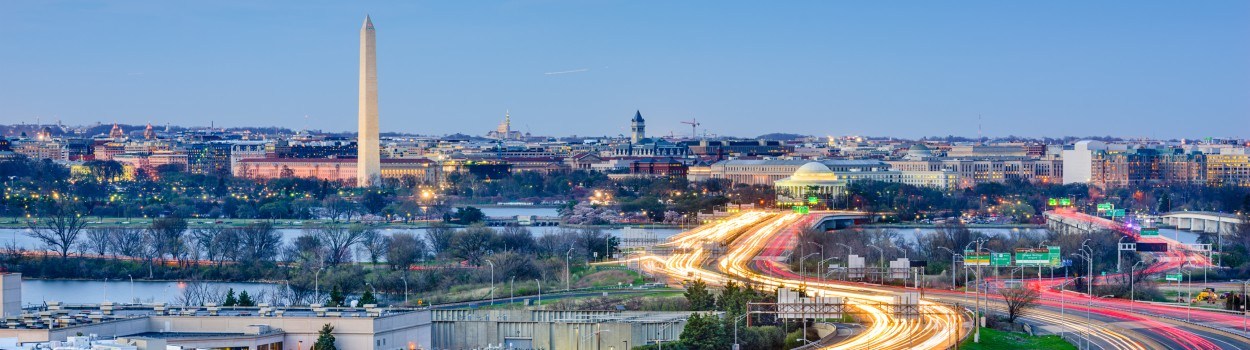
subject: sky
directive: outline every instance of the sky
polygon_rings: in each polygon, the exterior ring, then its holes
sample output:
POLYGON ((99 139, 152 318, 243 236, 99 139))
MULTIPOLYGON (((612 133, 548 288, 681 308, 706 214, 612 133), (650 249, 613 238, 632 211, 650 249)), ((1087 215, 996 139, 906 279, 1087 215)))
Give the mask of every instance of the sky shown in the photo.
POLYGON ((645 116, 649 135, 689 135, 693 130, 681 121, 698 120, 698 134, 751 137, 774 132, 814 135, 929 136, 1052 136, 1102 136, 1167 138, 1250 137, 1250 1, 958 1, 485 1, 57 1, 0 0, 0 123, 62 122, 71 125, 115 123, 198 126, 276 126, 353 132, 356 125, 359 28, 368 13, 377 27, 380 123, 382 131, 438 135, 458 132, 479 135, 493 129, 510 110, 514 129, 539 135, 625 135, 636 109, 645 116))

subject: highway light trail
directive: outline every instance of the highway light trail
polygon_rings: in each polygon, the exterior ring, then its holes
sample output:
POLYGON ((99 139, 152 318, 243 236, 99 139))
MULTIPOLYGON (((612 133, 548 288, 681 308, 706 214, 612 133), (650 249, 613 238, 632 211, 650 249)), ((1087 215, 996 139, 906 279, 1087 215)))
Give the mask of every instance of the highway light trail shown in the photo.
POLYGON ((664 246, 673 249, 673 253, 666 257, 647 255, 636 259, 644 268, 680 279, 702 279, 711 284, 722 284, 731 279, 771 287, 806 285, 807 290, 813 295, 842 297, 857 309, 866 325, 863 332, 841 343, 827 347, 831 349, 944 349, 958 341, 964 320, 954 308, 929 301, 921 301, 921 316, 910 319, 902 319, 893 315, 888 304, 893 302, 895 292, 821 282, 803 282, 801 277, 787 271, 777 270, 769 274, 755 273, 753 262, 768 261, 764 266, 775 266, 771 258, 777 258, 779 252, 788 249, 770 239, 783 230, 796 230, 800 222, 810 222, 812 216, 759 212, 746 212, 717 223, 706 225, 675 236, 664 246), (714 271, 705 267, 712 257, 709 248, 728 247, 715 264, 719 271, 714 271), (756 257, 763 251, 767 251, 766 256, 756 257))

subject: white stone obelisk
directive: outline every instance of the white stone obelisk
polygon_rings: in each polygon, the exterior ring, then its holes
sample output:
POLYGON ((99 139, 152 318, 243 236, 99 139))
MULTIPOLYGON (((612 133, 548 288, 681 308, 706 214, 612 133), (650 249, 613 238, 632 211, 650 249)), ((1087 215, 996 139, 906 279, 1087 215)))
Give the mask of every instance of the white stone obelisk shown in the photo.
POLYGON ((358 116, 358 130, 357 183, 361 188, 372 185, 381 177, 378 116, 377 101, 377 84, 375 30, 370 18, 366 16, 361 32, 358 116))

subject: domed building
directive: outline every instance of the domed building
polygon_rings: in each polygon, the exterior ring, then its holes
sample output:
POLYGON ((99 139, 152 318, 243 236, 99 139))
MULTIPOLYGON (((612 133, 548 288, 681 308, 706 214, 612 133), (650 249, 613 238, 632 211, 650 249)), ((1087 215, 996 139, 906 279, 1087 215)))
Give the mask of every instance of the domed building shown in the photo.
POLYGON ((909 160, 925 160, 933 157, 934 155, 931 149, 925 145, 921 143, 917 143, 912 145, 908 150, 906 155, 902 159, 909 160))
POLYGON ((827 203, 845 195, 847 182, 843 180, 825 164, 818 162, 810 162, 801 166, 789 177, 776 181, 774 185, 778 206, 808 205, 813 196, 818 202, 827 203))

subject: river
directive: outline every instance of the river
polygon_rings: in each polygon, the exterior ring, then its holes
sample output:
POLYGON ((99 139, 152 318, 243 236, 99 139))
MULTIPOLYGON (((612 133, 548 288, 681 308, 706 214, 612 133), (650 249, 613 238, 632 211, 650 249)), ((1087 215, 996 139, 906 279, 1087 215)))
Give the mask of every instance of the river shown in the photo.
MULTIPOLYGON (((145 303, 158 302, 176 303, 190 285, 186 282, 172 281, 147 281, 111 280, 107 281, 85 280, 40 280, 24 279, 22 285, 22 300, 24 305, 34 305, 49 301, 58 301, 68 303, 98 303, 103 301, 124 302, 132 302, 137 301, 145 303)), ((236 294, 246 290, 254 299, 284 286, 279 284, 238 282, 200 282, 220 295, 224 295, 228 289, 233 288, 236 294)))

